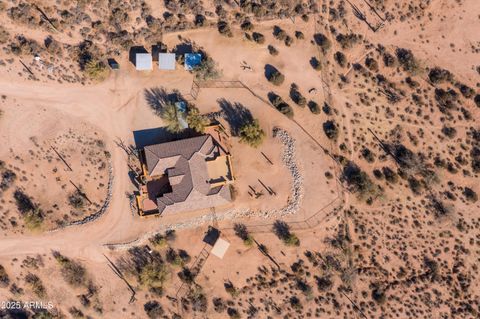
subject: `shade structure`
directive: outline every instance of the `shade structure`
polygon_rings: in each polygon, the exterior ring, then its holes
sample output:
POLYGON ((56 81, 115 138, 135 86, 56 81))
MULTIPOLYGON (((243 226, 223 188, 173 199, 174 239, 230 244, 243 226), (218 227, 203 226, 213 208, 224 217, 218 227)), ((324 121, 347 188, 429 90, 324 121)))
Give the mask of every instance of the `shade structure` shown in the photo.
POLYGON ((185 63, 185 69, 189 71, 192 70, 193 70, 193 68, 201 64, 202 59, 202 55, 199 53, 186 53, 185 56, 185 60, 184 65, 185 63))
POLYGON ((225 240, 221 238, 219 238, 216 242, 211 251, 211 253, 221 259, 223 259, 224 256, 228 249, 230 245, 230 243, 225 240))

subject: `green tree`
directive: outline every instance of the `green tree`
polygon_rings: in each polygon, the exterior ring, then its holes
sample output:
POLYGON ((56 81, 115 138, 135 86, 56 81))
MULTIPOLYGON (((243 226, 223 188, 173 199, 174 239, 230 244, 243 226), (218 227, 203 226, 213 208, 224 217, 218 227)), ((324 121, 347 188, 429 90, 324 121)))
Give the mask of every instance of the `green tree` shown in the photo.
POLYGON ((204 116, 200 114, 200 112, 198 108, 194 106, 190 106, 186 117, 186 123, 187 121, 189 127, 194 130, 200 133, 204 133, 205 127, 209 124, 209 120, 204 116))
POLYGON ((165 264, 158 262, 149 263, 143 267, 139 275, 139 282, 143 285, 150 288, 162 288, 163 284, 166 279, 167 274, 167 270, 165 264))
POLYGON ((162 109, 160 114, 161 118, 165 121, 167 126, 167 130, 172 133, 179 133, 182 129, 179 122, 177 114, 177 110, 174 104, 170 103, 167 103, 162 109))
POLYGON ((253 121, 245 124, 241 127, 240 132, 240 141, 249 145, 256 148, 257 147, 262 144, 264 137, 265 137, 265 133, 261 127, 260 128, 259 121, 256 119, 253 121))
POLYGON ((92 59, 86 63, 85 68, 85 72, 90 78, 98 81, 102 81, 105 80, 108 75, 108 69, 106 65, 102 62, 95 59, 92 59))

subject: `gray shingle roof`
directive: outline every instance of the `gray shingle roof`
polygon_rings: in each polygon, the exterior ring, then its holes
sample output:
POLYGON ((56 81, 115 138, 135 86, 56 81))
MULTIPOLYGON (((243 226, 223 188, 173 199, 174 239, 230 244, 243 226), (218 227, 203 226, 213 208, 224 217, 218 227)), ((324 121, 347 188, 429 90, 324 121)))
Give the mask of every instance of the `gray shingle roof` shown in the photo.
POLYGON ((209 180, 207 167, 205 159, 218 153, 218 146, 210 134, 196 137, 144 147, 145 159, 149 174, 158 173, 166 174, 169 178, 172 191, 157 198, 158 209, 160 213, 166 211, 171 212, 175 212, 183 210, 193 210, 217 206, 226 203, 231 200, 229 189, 223 186, 212 188, 208 181, 209 180))

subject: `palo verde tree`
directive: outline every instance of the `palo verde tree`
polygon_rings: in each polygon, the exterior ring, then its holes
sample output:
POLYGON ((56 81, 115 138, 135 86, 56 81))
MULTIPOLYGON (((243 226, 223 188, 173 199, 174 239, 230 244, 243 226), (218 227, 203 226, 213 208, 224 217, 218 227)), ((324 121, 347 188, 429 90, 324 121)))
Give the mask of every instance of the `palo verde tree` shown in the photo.
POLYGON ((205 128, 209 123, 209 121, 205 116, 201 115, 199 109, 193 105, 189 107, 188 112, 186 118, 186 123, 187 121, 189 127, 197 132, 202 133, 204 132, 205 128))
POLYGON ((256 119, 251 122, 249 122, 243 125, 240 129, 240 141, 249 145, 255 148, 262 144, 263 140, 265 136, 265 132, 263 130, 260 126, 259 121, 256 119))

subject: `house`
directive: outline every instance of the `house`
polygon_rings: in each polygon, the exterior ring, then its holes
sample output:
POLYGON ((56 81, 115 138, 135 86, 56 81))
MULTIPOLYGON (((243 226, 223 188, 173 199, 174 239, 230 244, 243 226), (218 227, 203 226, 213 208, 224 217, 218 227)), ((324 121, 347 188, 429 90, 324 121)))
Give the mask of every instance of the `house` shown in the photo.
POLYGON ((149 53, 136 53, 135 56, 135 66, 137 71, 143 71, 152 70, 153 63, 152 60, 152 55, 149 53))
POLYGON ((141 154, 144 185, 142 185, 137 201, 140 216, 166 215, 221 206, 231 202, 230 184, 234 181, 231 158, 229 152, 209 134, 203 135, 175 141, 146 146, 141 154))
POLYGON ((158 61, 159 69, 162 70, 175 70, 176 62, 176 57, 174 53, 159 53, 158 56, 158 61))
POLYGON ((202 60, 202 55, 199 53, 186 53, 184 57, 184 60, 185 70, 190 71, 194 69, 194 67, 195 67, 201 64, 202 60))

